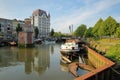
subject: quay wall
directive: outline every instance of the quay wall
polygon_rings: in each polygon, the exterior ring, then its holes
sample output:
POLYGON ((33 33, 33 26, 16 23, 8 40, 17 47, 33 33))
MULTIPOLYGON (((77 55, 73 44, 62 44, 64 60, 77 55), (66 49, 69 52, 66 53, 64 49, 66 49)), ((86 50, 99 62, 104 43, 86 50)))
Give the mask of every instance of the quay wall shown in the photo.
POLYGON ((111 80, 112 72, 111 67, 115 65, 115 63, 106 58, 98 53, 87 46, 86 47, 88 50, 88 59, 91 63, 96 69, 89 72, 79 77, 75 78, 75 80, 111 80))

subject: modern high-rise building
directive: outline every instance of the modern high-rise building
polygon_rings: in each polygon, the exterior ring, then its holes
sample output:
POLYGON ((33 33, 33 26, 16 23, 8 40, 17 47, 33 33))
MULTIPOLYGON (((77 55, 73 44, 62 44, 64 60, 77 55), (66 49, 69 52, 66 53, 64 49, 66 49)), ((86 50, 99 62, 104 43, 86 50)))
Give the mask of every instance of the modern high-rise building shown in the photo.
POLYGON ((31 23, 35 30, 36 26, 37 27, 39 31, 38 38, 43 37, 48 37, 50 33, 50 14, 47 14, 46 11, 39 9, 38 9, 34 11, 33 12, 31 19, 31 23))

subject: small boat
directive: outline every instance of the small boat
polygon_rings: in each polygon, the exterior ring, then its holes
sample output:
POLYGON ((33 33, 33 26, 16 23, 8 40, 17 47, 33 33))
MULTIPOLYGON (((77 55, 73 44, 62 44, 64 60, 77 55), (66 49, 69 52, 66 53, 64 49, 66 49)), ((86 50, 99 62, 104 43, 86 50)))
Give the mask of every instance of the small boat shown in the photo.
POLYGON ((78 45, 79 40, 75 39, 69 39, 71 40, 66 40, 66 42, 65 43, 61 45, 60 50, 61 53, 70 54, 70 53, 74 53, 75 52, 76 53, 80 51, 79 44, 78 45))
POLYGON ((18 44, 14 41, 10 42, 9 41, 10 46, 16 46, 18 44))

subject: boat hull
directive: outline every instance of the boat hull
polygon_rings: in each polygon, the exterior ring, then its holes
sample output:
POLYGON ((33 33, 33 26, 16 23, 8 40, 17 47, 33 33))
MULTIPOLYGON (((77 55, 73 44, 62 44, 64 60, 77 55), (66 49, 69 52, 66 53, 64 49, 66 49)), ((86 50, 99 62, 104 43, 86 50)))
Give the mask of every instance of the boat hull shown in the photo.
POLYGON ((64 54, 70 54, 75 53, 79 53, 80 50, 76 49, 76 50, 64 49, 60 49, 60 52, 64 54))
POLYGON ((43 43, 48 44, 55 44, 57 42, 55 41, 46 41, 43 43))

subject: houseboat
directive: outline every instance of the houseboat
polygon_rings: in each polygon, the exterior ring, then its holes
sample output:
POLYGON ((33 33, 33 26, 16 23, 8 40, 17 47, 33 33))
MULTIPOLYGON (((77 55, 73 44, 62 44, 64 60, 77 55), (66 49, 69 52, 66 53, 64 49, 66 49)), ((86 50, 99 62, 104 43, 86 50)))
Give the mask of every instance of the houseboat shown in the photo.
POLYGON ((79 40, 75 39, 69 39, 68 41, 67 39, 65 43, 61 45, 60 50, 61 53, 65 54, 78 53, 80 51, 79 44, 78 45, 79 40))

